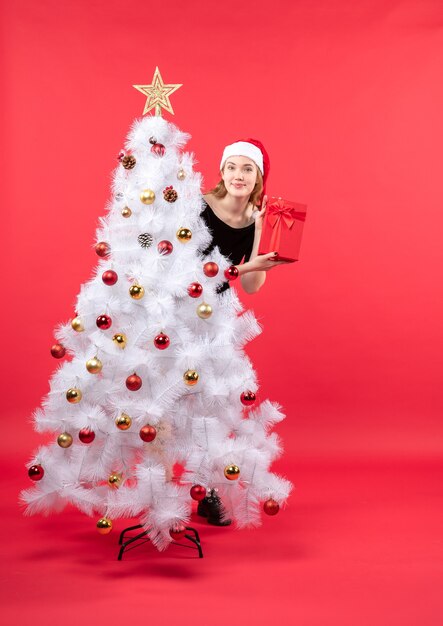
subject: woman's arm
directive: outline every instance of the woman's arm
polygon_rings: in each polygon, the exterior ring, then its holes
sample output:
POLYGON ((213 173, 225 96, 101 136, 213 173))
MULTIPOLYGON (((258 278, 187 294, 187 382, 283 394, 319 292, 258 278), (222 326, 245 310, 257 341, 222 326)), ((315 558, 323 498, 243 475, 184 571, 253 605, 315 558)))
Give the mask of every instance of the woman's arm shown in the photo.
POLYGON ((239 272, 242 286, 245 291, 250 294, 255 293, 262 287, 266 279, 266 272, 278 265, 285 262, 279 261, 274 261, 273 258, 278 252, 273 252, 262 255, 258 255, 260 241, 267 200, 267 196, 264 196, 262 206, 256 217, 255 224, 255 232, 253 245, 249 261, 236 266, 239 272))
POLYGON ((258 291, 265 281, 267 271, 279 265, 287 263, 284 261, 274 261, 273 259, 277 254, 277 252, 273 252, 257 256, 253 259, 245 263, 236 266, 238 270, 244 290, 248 293, 254 293, 258 291))

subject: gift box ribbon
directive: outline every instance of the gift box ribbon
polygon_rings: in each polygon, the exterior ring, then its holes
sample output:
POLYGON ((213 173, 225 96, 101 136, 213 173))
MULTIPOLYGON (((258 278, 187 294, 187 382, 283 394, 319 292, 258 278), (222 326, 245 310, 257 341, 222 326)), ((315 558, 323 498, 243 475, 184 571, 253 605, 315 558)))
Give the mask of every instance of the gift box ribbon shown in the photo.
POLYGON ((290 230, 296 220, 305 221, 306 217, 306 211, 297 211, 295 207, 287 206, 280 202, 270 204, 267 210, 267 217, 272 229, 272 232, 269 246, 271 250, 278 250, 280 244, 281 232, 284 225, 290 230))

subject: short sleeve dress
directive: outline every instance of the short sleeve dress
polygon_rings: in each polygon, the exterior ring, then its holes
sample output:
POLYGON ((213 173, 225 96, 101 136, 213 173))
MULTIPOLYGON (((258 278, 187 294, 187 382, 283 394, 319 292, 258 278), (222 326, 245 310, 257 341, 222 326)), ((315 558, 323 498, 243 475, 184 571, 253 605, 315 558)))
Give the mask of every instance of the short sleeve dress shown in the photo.
MULTIPOLYGON (((243 258, 246 263, 250 258, 253 245, 255 230, 255 222, 245 227, 237 228, 231 226, 227 224, 216 215, 208 204, 203 199, 203 209, 201 215, 212 235, 212 243, 203 251, 203 255, 208 255, 217 246, 221 253, 231 261, 233 265, 239 265, 243 258)), ((229 288, 229 283, 225 282, 216 290, 220 293, 229 288)))

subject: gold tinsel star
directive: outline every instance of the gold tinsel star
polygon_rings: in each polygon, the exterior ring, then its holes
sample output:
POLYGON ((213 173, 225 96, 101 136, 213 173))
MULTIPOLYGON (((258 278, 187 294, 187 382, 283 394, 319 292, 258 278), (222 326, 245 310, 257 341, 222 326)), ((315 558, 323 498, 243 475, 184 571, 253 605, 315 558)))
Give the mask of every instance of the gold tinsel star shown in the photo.
POLYGON ((162 78, 158 67, 156 67, 152 83, 149 85, 133 85, 137 90, 144 94, 147 98, 143 112, 143 116, 155 107, 155 114, 160 117, 162 107, 172 114, 174 113, 168 97, 183 85, 180 84, 169 84, 165 85, 162 78))

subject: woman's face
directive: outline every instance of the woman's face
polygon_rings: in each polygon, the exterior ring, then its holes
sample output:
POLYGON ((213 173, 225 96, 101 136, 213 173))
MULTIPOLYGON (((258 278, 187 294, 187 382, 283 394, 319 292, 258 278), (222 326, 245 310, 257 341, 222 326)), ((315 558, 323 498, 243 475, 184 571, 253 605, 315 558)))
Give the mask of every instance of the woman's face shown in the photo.
POLYGON ((251 159, 241 156, 228 157, 225 163, 221 175, 228 193, 239 198, 249 197, 254 189, 257 179, 257 166, 251 159))

